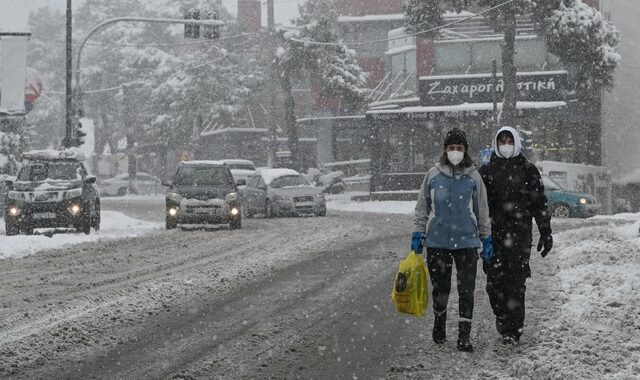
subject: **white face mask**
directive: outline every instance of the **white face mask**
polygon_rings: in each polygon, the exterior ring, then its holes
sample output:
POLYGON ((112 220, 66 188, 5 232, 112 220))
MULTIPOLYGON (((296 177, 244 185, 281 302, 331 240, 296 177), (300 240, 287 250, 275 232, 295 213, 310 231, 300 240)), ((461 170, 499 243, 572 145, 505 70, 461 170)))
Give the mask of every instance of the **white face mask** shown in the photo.
POLYGON ((498 150, 501 156, 505 158, 510 158, 513 156, 514 152, 514 145, 509 144, 505 144, 498 147, 498 150))
POLYGON ((464 154, 463 152, 457 151, 449 151, 448 150, 447 155, 449 162, 455 166, 456 166, 463 160, 464 154))

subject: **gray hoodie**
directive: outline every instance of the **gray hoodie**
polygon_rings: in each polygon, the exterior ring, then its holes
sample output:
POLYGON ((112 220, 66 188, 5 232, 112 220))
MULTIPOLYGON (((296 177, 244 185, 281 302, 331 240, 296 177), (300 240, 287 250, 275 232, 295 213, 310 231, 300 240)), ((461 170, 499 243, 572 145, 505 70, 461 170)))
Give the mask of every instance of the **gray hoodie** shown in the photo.
POLYGON ((422 185, 415 210, 414 231, 426 233, 425 247, 455 250, 466 248, 478 248, 482 246, 480 240, 490 236, 491 230, 485 185, 475 166, 461 169, 453 175, 449 166, 438 164, 428 172, 422 185))

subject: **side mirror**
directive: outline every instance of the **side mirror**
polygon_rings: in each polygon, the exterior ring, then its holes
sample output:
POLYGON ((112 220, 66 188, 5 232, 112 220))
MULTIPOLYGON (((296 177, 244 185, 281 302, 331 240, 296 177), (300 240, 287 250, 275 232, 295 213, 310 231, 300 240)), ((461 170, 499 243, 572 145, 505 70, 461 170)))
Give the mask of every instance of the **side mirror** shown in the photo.
POLYGON ((96 183, 97 178, 95 177, 97 176, 89 175, 86 178, 85 176, 84 182, 88 184, 92 184, 96 183))
POLYGON ((167 181, 163 180, 164 181, 161 181, 162 186, 166 186, 168 187, 172 186, 172 182, 171 181, 167 181))
POLYGON ((239 179, 238 181, 237 179, 236 185, 239 186, 245 186, 247 182, 243 179, 239 179))

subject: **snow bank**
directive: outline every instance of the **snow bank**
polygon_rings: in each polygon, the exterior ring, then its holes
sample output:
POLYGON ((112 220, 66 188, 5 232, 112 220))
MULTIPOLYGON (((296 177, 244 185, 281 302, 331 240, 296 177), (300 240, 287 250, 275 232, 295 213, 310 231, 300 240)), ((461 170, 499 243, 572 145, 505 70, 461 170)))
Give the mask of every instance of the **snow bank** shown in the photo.
POLYGON ((112 240, 121 238, 138 236, 162 228, 162 224, 133 219, 119 212, 109 211, 101 211, 101 230, 97 232, 91 231, 91 235, 86 235, 82 233, 59 233, 49 237, 45 236, 44 233, 52 230, 44 229, 38 229, 33 236, 20 235, 16 236, 6 236, 4 222, 0 223, 0 259, 15 257, 22 257, 53 249, 62 248, 66 246, 107 239, 112 240))
POLYGON ((611 225, 583 228, 560 233, 554 236, 559 248, 548 257, 554 261, 550 264, 558 267, 557 284, 550 302, 559 302, 560 313, 552 318, 550 324, 537 331, 539 343, 514 363, 511 374, 518 378, 615 378, 637 378, 640 372, 640 239, 638 235, 639 222, 622 226, 611 225))

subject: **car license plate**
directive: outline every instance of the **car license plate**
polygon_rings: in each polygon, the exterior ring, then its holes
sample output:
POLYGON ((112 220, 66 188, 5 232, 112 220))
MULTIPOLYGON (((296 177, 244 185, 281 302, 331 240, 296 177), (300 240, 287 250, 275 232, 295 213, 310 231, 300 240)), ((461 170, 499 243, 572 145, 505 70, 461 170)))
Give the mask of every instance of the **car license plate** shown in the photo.
POLYGON ((194 212, 198 214, 211 214, 216 213, 216 209, 215 208, 205 207, 201 207, 199 208, 194 208, 194 212))
POLYGON ((53 212, 44 212, 40 213, 36 213, 32 214, 33 219, 52 219, 56 218, 56 214, 53 212))
POLYGON ((313 202, 296 202, 295 205, 296 207, 300 207, 313 206, 313 202))

